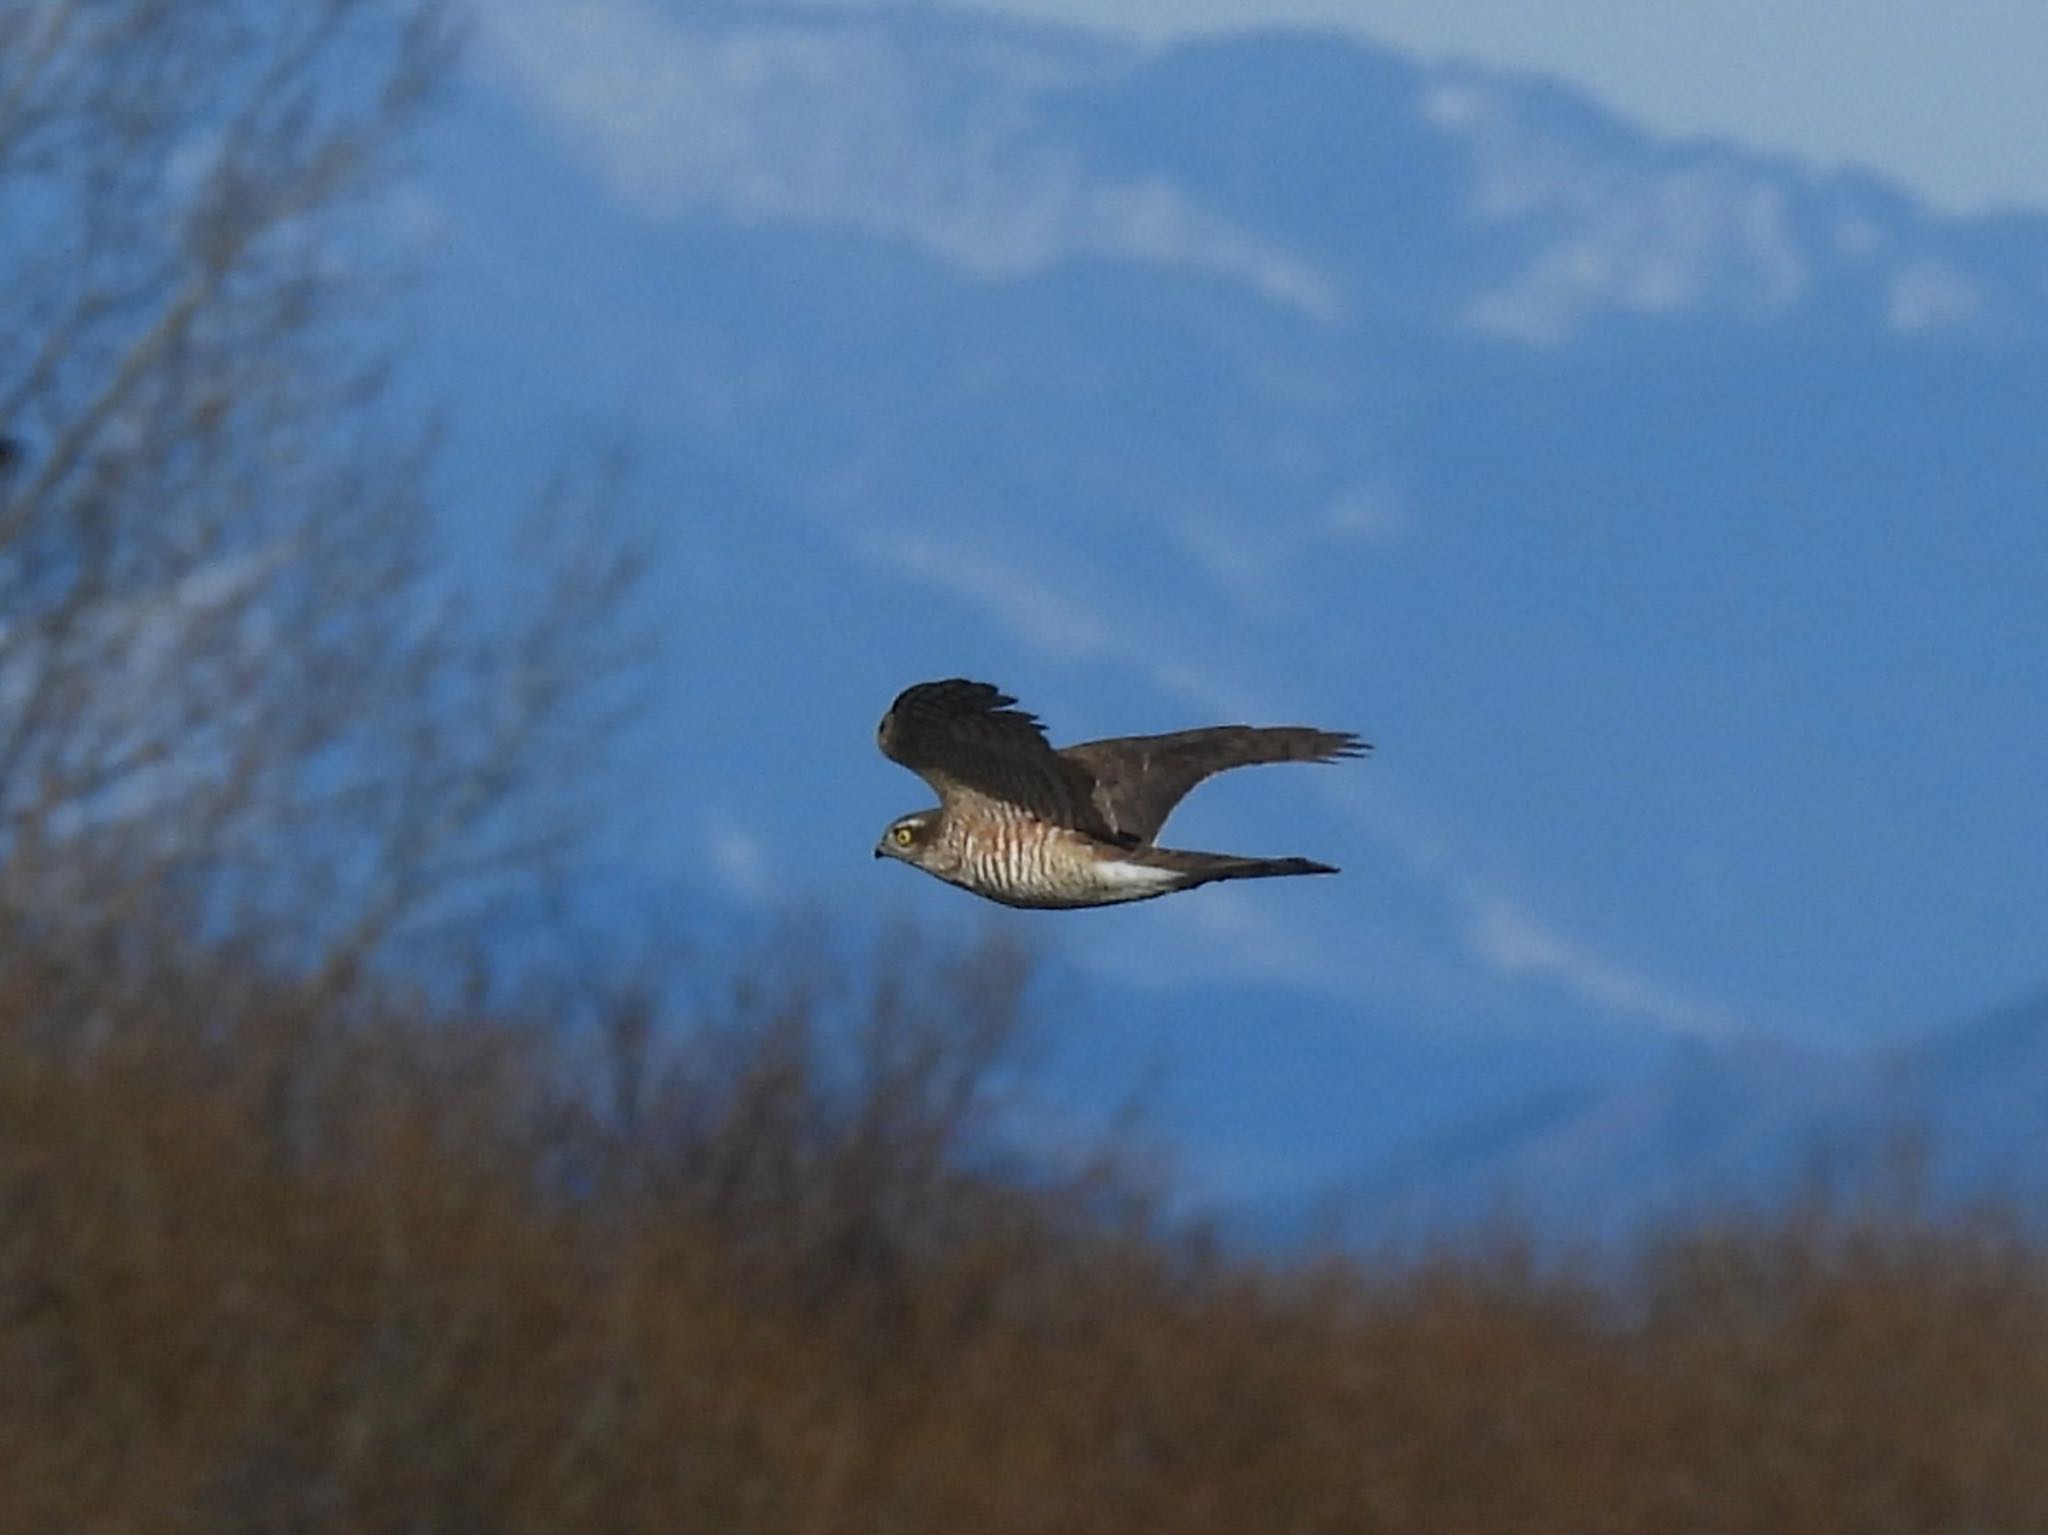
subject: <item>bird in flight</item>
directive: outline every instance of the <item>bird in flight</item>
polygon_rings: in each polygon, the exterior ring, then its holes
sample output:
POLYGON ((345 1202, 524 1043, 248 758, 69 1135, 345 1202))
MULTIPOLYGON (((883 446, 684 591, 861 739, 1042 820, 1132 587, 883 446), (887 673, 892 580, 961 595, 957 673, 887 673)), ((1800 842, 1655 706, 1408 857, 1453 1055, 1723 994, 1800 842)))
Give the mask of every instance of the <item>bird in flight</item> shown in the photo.
POLYGON ((1363 755, 1371 748, 1353 734, 1300 727, 1218 726, 1167 734, 1104 739, 1054 749, 1037 719, 992 685, 958 678, 914 685, 898 696, 880 723, 877 736, 883 754, 920 775, 939 796, 940 805, 892 821, 875 848, 875 856, 895 858, 993 901, 1026 908, 1076 908, 1143 900, 1221 880, 1336 873, 1331 866, 1302 857, 1264 858, 1175 850, 1155 846, 1155 838, 1171 811, 1198 783, 1228 768, 1275 762, 1326 762, 1363 755))

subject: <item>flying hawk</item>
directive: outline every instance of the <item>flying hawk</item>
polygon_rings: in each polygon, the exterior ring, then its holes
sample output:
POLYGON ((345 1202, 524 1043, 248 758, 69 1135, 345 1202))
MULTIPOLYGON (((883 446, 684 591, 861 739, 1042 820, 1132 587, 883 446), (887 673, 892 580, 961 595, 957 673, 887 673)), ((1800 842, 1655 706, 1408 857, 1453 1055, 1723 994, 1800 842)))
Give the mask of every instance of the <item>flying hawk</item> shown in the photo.
POLYGON ((991 900, 1021 908, 1075 908, 1143 900, 1221 880, 1338 872, 1331 866, 1300 857, 1261 858, 1163 849, 1153 841, 1172 809, 1197 784, 1219 771, 1245 765, 1290 761, 1325 762, 1362 755, 1371 748, 1353 734, 1298 727, 1219 726, 1160 735, 1113 738, 1053 749, 1037 719, 989 683, 955 679, 913 685, 898 696, 880 723, 877 739, 884 755, 917 773, 939 794, 940 806, 894 820, 875 847, 875 857, 893 857, 991 900))

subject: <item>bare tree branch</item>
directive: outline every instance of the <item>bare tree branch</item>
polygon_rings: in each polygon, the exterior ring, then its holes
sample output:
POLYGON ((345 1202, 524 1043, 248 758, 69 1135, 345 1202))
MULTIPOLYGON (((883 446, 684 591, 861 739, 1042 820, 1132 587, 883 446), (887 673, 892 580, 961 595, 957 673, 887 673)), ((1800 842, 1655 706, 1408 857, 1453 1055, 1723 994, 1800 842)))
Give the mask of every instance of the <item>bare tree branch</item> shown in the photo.
POLYGON ((0 0, 0 625, 0 907, 123 921, 151 906, 331 974, 354 968, 417 918, 563 848, 571 806, 557 776, 609 697, 617 606, 634 568, 607 527, 616 479, 538 487, 527 516, 569 526, 516 622, 459 588, 436 551, 435 430, 395 423, 382 401, 389 353, 369 301, 396 276, 375 193, 395 174, 397 147, 450 59, 454 32, 442 0, 29 3, 0 0))

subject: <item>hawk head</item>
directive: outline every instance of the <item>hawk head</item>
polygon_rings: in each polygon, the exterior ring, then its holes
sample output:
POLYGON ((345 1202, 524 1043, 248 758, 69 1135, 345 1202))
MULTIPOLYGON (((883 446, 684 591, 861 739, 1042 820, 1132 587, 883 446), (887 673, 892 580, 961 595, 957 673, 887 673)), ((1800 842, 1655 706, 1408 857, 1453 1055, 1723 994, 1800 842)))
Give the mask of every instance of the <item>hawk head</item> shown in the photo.
POLYGON ((875 858, 892 857, 920 866, 936 828, 939 811, 934 809, 903 816, 892 822, 876 845, 874 852, 875 858))

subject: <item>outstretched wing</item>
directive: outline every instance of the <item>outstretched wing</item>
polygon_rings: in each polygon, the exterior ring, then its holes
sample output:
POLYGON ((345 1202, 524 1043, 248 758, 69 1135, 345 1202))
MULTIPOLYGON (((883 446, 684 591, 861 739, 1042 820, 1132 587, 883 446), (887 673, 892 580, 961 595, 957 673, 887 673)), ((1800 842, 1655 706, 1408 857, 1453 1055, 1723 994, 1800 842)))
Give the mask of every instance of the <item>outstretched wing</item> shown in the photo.
POLYGON ((1326 762, 1364 755, 1371 747, 1353 734, 1300 727, 1256 727, 1232 725, 1158 735, 1107 739, 1071 745, 1057 754, 1080 767, 1092 780, 1091 803, 1115 835, 1151 843, 1175 806, 1198 784, 1215 773, 1239 766, 1283 762, 1326 762))
POLYGON ((1041 819, 1099 835, 1107 830, 1089 798, 1091 782, 1083 771, 1051 748, 1035 716, 1012 707, 1016 700, 988 684, 958 678, 914 685, 899 695, 879 724, 878 741, 883 754, 920 775, 946 803, 969 793, 1020 807, 1041 819))

